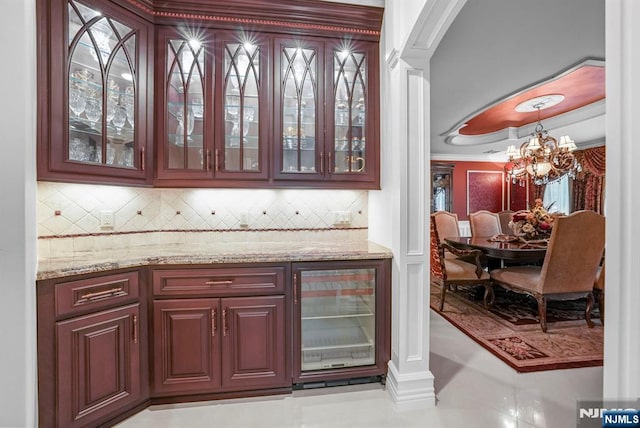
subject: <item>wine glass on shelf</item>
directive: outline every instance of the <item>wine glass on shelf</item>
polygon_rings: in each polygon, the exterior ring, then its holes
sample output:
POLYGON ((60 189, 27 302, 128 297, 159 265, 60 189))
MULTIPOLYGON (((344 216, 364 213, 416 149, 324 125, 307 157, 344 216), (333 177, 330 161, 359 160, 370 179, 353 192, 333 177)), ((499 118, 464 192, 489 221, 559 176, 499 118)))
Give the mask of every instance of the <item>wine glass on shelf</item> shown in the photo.
POLYGON ((190 108, 188 108, 187 118, 186 122, 187 130, 187 141, 191 142, 194 139, 191 137, 192 131, 193 133, 195 123, 194 114, 193 110, 190 108))
POLYGON ((176 113, 176 119, 178 122, 176 129, 175 144, 180 147, 184 146, 184 117, 183 108, 179 107, 176 113))
POLYGON ((195 118, 202 118, 203 116, 204 109, 203 102, 202 98, 198 97, 194 97, 192 104, 193 114, 195 118))
POLYGON ((246 108, 244 109, 243 118, 243 136, 246 137, 248 133, 250 125, 254 118, 254 112, 252 108, 246 108))
POLYGON ((106 118, 106 122, 108 123, 112 121, 114 116, 115 116, 116 107, 116 103, 110 99, 108 97, 107 101, 106 118))
POLYGON ((134 127, 134 123, 135 113, 133 104, 127 104, 125 107, 127 120, 131 126, 132 130, 134 127))
POLYGON ((112 119, 112 124, 116 127, 117 135, 122 135, 122 129, 126 121, 127 117, 125 108, 121 106, 116 106, 115 109, 114 115, 112 119))
POLYGON ((83 92, 78 88, 71 88, 69 91, 69 106, 74 115, 76 119, 84 112, 86 104, 86 98, 83 92))
POLYGON ((86 102, 84 113, 87 118, 91 123, 91 128, 95 130, 97 129, 96 126, 97 121, 101 119, 102 113, 102 109, 101 104, 98 99, 92 98, 88 98, 86 102))

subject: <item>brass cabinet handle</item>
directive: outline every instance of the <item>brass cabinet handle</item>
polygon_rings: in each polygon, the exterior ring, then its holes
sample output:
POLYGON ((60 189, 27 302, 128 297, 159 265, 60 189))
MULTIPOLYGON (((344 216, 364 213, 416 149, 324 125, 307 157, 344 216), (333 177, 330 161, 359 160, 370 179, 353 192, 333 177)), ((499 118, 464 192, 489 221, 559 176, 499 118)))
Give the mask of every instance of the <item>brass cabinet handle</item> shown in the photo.
POLYGON ((215 152, 215 162, 214 168, 215 166, 215 171, 219 171, 219 149, 216 149, 215 152))
POLYGON ((135 315, 132 316, 133 328, 133 341, 134 343, 138 343, 138 327, 137 316, 135 315))
POLYGON ((233 282, 232 280, 222 280, 218 281, 209 281, 205 282, 205 285, 216 286, 226 285, 230 285, 234 283, 233 282))
POLYGON ((141 170, 144 171, 145 171, 145 149, 143 146, 141 149, 141 170))
POLYGON ((119 287, 101 291, 100 292, 88 293, 81 296, 77 303, 81 303, 85 301, 88 301, 100 299, 107 297, 114 297, 126 294, 122 287, 119 287))
POLYGON ((297 283, 297 274, 294 273, 293 278, 293 284, 294 300, 294 304, 297 304, 298 302, 297 283))
POLYGON ((223 311, 222 318, 223 316, 222 322, 223 320, 223 336, 225 336, 227 335, 228 327, 227 312, 227 308, 226 307, 223 311))
POLYGON ((332 169, 332 153, 330 150, 328 153, 328 161, 327 170, 330 174, 334 169, 333 167, 332 169))
POLYGON ((206 172, 211 171, 211 153, 210 149, 207 149, 206 152, 206 158, 205 162, 206 168, 206 172))
POLYGON ((212 330, 212 337, 215 337, 215 335, 217 328, 217 315, 216 310, 215 308, 211 310, 211 314, 212 322, 211 320, 212 330))
POLYGON ((320 155, 320 173, 324 173, 324 152, 321 152, 320 155))

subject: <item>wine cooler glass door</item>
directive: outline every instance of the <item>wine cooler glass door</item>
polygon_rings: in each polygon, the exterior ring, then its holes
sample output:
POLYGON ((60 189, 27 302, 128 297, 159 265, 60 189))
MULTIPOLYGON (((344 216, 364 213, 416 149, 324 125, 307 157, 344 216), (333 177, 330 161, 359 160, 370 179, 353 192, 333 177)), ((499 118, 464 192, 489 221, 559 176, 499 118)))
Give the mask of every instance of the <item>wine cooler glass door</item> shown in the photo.
POLYGON ((301 344, 302 348, 301 369, 307 371, 371 365, 375 363, 375 299, 376 269, 339 269, 337 270, 311 270, 301 272, 301 344))

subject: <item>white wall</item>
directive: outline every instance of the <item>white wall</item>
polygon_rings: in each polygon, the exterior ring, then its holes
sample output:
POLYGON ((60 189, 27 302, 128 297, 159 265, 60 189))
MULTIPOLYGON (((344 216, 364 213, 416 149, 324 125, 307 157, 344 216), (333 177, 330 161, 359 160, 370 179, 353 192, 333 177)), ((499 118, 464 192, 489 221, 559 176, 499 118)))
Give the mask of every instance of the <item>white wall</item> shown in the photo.
POLYGON ((3 64, 0 70, 0 148, 0 302, 0 427, 35 427, 36 406, 35 351, 35 273, 36 255, 35 198, 35 134, 36 126, 35 91, 36 71, 35 48, 35 0, 3 0, 0 18, 0 38, 3 42, 3 64))

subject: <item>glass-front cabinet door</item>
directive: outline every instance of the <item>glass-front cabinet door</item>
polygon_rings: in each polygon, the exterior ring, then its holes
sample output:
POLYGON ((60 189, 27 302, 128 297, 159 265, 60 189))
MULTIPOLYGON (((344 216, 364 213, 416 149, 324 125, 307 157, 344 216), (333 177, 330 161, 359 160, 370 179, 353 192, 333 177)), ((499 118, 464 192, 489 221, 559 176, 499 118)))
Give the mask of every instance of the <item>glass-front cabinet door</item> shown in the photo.
POLYGON ((324 145, 324 71, 323 44, 315 41, 302 39, 276 39, 276 48, 275 57, 277 78, 275 88, 276 109, 275 114, 275 178, 301 180, 310 179, 317 180, 325 175, 326 157, 324 145))
POLYGON ((370 88, 376 85, 378 80, 377 65, 377 54, 371 45, 361 45, 343 42, 331 45, 327 50, 327 61, 331 66, 330 76, 332 84, 329 95, 333 101, 327 105, 329 109, 327 116, 330 144, 330 178, 334 180, 373 181, 378 167, 376 142, 378 138, 377 124, 379 115, 378 104, 370 88))
MULTIPOLYGON (((159 61, 165 65, 164 74, 160 77, 163 87, 158 99, 159 109, 157 116, 165 118, 158 129, 164 143, 158 148, 159 162, 158 179, 163 180, 201 180, 202 185, 210 185, 212 180, 238 180, 266 179, 268 175, 268 137, 269 111, 267 102, 269 86, 266 82, 268 44, 239 33, 207 31, 191 38, 173 29, 165 28, 158 33, 158 45, 163 47, 159 61)), ((197 181, 182 181, 196 186, 197 181)))
POLYGON ((207 92, 211 87, 209 78, 211 63, 212 42, 201 37, 190 37, 171 29, 164 29, 158 33, 158 44, 162 49, 159 62, 163 63, 163 72, 159 80, 158 87, 162 84, 161 91, 157 90, 158 114, 155 116, 159 119, 158 136, 160 143, 158 147, 158 177, 179 179, 192 178, 206 178, 212 176, 212 135, 214 124, 206 119, 214 110, 207 92))
POLYGON ((266 81, 268 50, 268 44, 257 41, 255 37, 235 35, 227 35, 219 44, 218 54, 222 59, 221 85, 223 93, 222 100, 222 112, 224 124, 221 128, 223 135, 215 150, 215 178, 232 178, 253 179, 266 178, 269 172, 267 143, 268 137, 268 109, 265 105, 268 95, 265 91, 268 87, 266 81))
POLYGON ((297 358, 295 359, 297 380, 303 380, 308 376, 325 376, 338 370, 355 370, 355 372, 374 368, 386 348, 384 336, 385 304, 385 271, 382 263, 354 262, 303 264, 294 264, 294 304, 298 318, 294 328, 296 340, 295 351, 297 358))
MULTIPOLYGON (((149 27, 136 17, 112 9, 113 5, 87 0, 53 0, 51 7, 63 10, 64 23, 52 19, 49 49, 51 57, 47 113, 49 131, 47 135, 41 134, 40 138, 48 139, 48 171, 144 179, 148 176, 144 171, 150 154, 146 154, 147 136, 147 39, 149 27), (67 42, 62 46, 55 41, 61 39, 67 42)), ((49 174, 40 169, 42 179, 49 174)))

